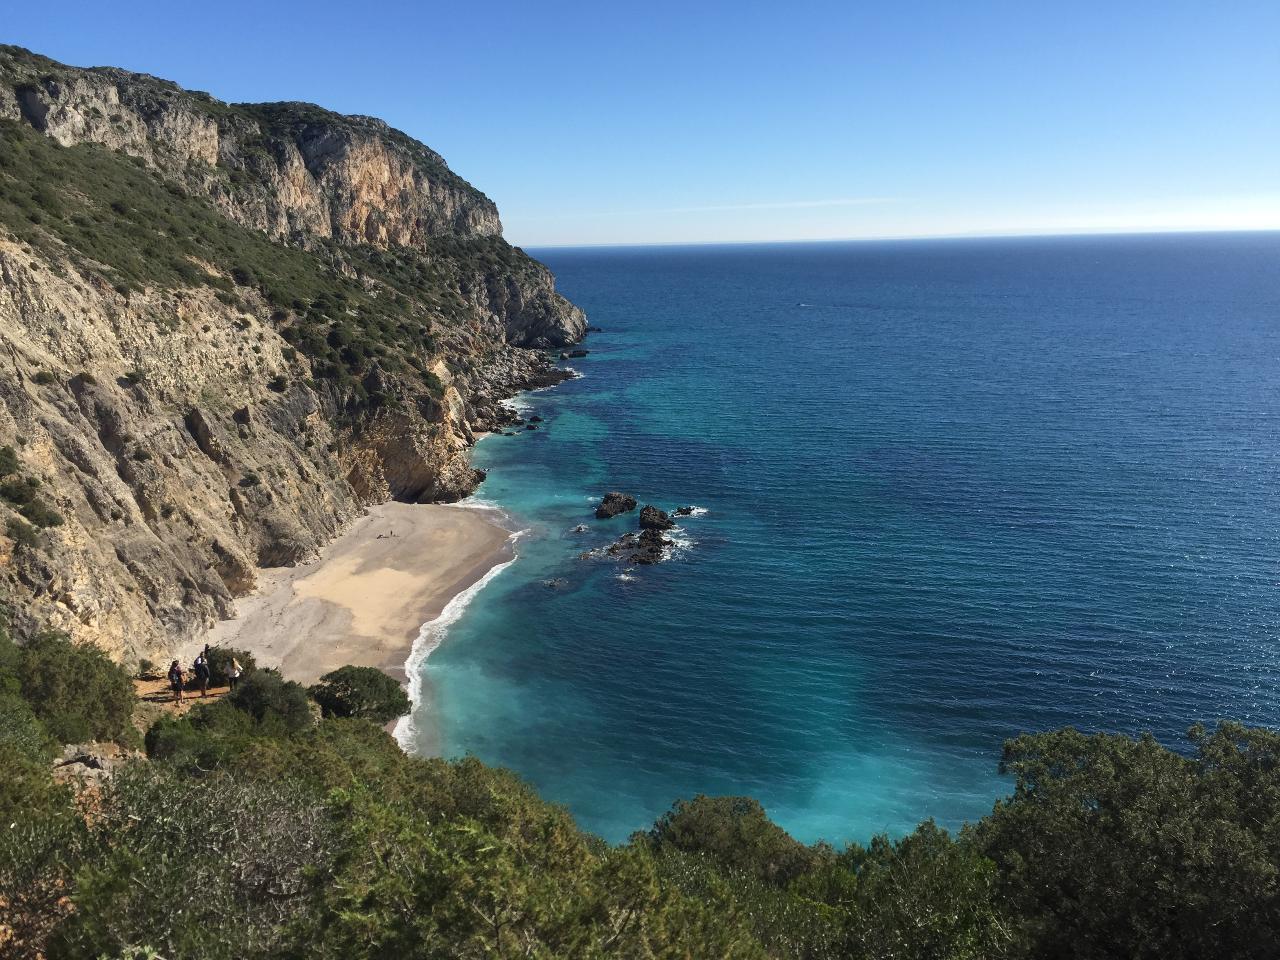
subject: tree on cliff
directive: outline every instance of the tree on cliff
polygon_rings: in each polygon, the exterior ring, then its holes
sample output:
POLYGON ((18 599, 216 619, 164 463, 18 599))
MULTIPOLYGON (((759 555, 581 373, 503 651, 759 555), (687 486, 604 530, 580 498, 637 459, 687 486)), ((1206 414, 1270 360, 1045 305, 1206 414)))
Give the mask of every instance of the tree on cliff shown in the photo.
POLYGON ((323 675, 319 683, 310 687, 308 693, 320 706, 324 716, 367 719, 379 724, 385 724, 409 711, 411 702, 400 684, 376 668, 349 665, 323 675))

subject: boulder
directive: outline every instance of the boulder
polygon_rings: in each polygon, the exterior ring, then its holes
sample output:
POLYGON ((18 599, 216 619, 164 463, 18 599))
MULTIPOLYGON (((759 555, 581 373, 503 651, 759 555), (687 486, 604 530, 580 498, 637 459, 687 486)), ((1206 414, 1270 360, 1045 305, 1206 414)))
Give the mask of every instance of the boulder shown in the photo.
POLYGON ((652 505, 647 505, 640 511, 639 522, 640 527, 645 530, 666 530, 672 528, 675 524, 665 511, 659 509, 652 505))
POLYGON ((652 529, 646 529, 639 534, 627 533, 605 550, 609 555, 625 557, 626 563, 648 565, 655 564, 666 558, 665 548, 673 542, 663 537, 659 531, 652 529))
POLYGON ((676 516, 689 516, 693 514, 694 510, 694 506, 680 506, 673 511, 676 516))
POLYGON ((614 491, 606 494, 594 512, 597 519, 609 519, 618 515, 635 509, 637 505, 636 499, 631 495, 614 491))
POLYGON ((110 778, 123 764, 142 758, 142 753, 123 749, 115 743, 90 742, 65 746, 61 755, 53 761, 52 775, 55 782, 77 784, 97 783, 110 778))

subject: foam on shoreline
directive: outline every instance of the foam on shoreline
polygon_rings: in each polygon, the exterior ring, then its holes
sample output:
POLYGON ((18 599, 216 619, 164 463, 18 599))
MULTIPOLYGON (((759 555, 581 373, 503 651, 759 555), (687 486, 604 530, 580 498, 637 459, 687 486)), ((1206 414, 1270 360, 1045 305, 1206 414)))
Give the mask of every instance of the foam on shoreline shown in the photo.
MULTIPOLYGON (((498 575, 517 561, 518 555, 513 552, 511 557, 494 565, 480 578, 464 590, 452 597, 438 616, 422 626, 405 663, 406 685, 412 706, 410 712, 399 718, 392 734, 405 752, 412 752, 418 730, 415 720, 422 698, 422 668, 429 656, 444 640, 450 627, 460 618, 477 595, 498 575)), ((525 531, 517 531, 510 536, 508 543, 513 545, 525 531)))

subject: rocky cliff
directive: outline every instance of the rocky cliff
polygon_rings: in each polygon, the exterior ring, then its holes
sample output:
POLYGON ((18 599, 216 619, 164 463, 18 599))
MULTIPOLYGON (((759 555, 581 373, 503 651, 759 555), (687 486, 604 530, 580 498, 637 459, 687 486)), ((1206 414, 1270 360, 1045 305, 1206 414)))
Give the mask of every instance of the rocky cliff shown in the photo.
POLYGON ((0 576, 20 629, 47 625, 99 643, 123 659, 160 655, 231 612, 233 598, 252 588, 258 566, 294 563, 314 552, 367 504, 385 499, 451 500, 469 493, 478 480, 466 457, 474 432, 501 417, 498 401, 518 388, 554 381, 559 374, 536 349, 565 345, 583 336, 585 317, 557 293, 548 270, 502 240, 497 208, 428 148, 373 118, 340 116, 307 104, 230 105, 161 80, 110 68, 74 69, 13 47, 0 47, 0 531, 0 576))

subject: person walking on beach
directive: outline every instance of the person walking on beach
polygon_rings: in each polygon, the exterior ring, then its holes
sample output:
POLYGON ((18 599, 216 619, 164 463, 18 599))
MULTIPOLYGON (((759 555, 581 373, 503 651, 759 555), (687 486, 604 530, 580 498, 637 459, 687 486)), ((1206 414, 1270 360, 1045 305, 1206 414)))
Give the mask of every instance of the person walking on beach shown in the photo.
POLYGON ((234 692, 244 669, 233 655, 227 668, 228 683, 230 691, 234 692))
POLYGON ((182 692, 185 680, 185 676, 178 660, 174 659, 168 672, 168 679, 171 687, 174 693, 174 700, 179 704, 182 700, 182 692))
POLYGON ((196 659, 193 664, 193 668, 196 679, 199 684, 202 697, 207 697, 207 690, 210 677, 210 671, 205 653, 201 653, 196 659))

